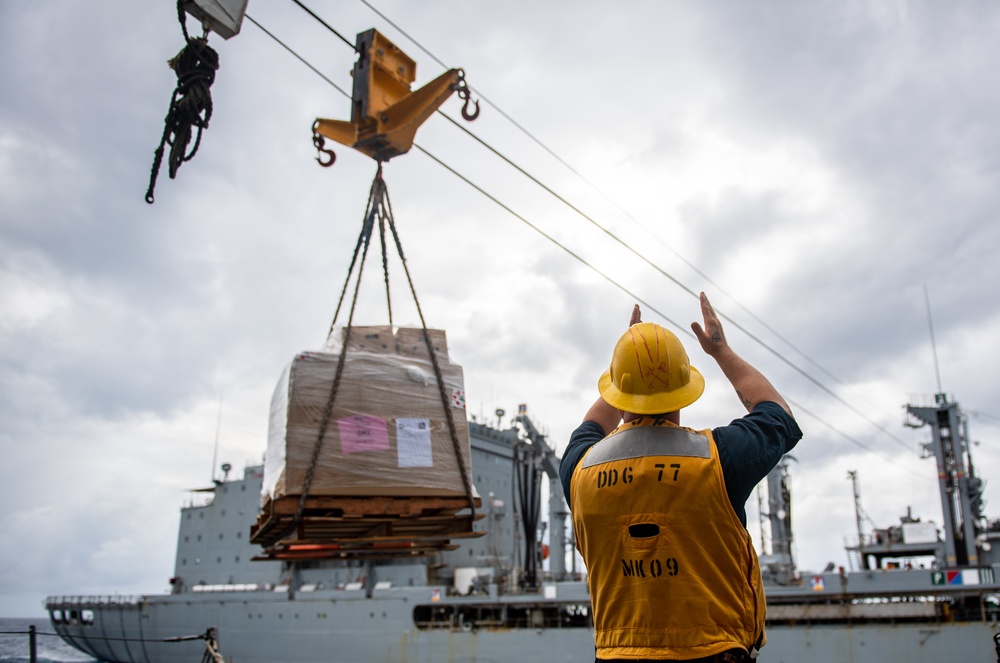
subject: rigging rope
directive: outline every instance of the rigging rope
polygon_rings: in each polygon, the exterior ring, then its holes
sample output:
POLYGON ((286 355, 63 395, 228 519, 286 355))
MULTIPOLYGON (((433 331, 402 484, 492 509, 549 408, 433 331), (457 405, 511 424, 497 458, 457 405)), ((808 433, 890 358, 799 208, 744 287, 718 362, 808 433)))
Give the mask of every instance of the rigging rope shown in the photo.
POLYGON ((345 37, 321 18, 314 12, 299 0, 291 0, 318 22, 335 35, 349 47, 356 52, 359 52, 357 46, 345 37))
MULTIPOLYGON (((808 362, 839 384, 845 384, 842 380, 821 365, 744 305, 675 249, 667 244, 618 202, 556 153, 553 149, 548 146, 483 94, 481 90, 471 87, 484 102, 574 175, 607 200, 625 216, 656 239, 662 246, 711 285, 724 295, 765 329, 800 355, 808 362)), ((399 32, 443 68, 450 68, 444 62, 400 26, 366 0, 359 1, 399 32)), ((684 289, 697 298, 698 294, 678 283, 684 289)), ((301 6, 300 0, 292 0, 301 6)), ((511 163, 516 169, 521 170, 518 166, 511 163)), ((302 7, 315 16, 312 11, 302 7)), ((479 138, 470 133, 477 141, 479 138)), ((535 179, 523 171, 526 176, 535 179)), ((544 189, 549 189, 539 183, 544 189)))
POLYGON ((181 164, 192 159, 199 149, 203 129, 208 127, 213 110, 210 88, 214 82, 219 63, 218 55, 207 43, 207 32, 200 38, 191 38, 187 31, 182 0, 178 0, 177 6, 179 19, 186 45, 168 64, 177 74, 177 82, 164 123, 164 129, 159 145, 155 151, 145 201, 152 205, 154 201, 154 189, 167 143, 171 146, 168 162, 169 178, 174 179, 181 164), (185 154, 190 143, 194 128, 198 128, 194 145, 190 152, 185 154))
POLYGON ((204 640, 205 644, 205 650, 201 659, 201 663, 225 663, 225 660, 219 651, 217 639, 217 631, 216 627, 209 627, 204 634, 188 636, 181 636, 165 638, 159 641, 166 642, 182 642, 194 640, 204 640))
MULTIPOLYGON (((657 265, 625 241, 606 228, 489 144, 440 110, 436 111, 454 125, 534 183, 605 234, 619 245, 693 297, 698 298, 699 294, 657 265)), ((718 315, 800 375, 859 416, 905 449, 912 450, 906 442, 864 413, 861 409, 849 402, 830 388, 796 364, 726 313, 716 310, 718 315)), ((686 332, 686 328, 671 322, 686 332)), ((836 377, 831 375, 836 381, 841 382, 836 377)))

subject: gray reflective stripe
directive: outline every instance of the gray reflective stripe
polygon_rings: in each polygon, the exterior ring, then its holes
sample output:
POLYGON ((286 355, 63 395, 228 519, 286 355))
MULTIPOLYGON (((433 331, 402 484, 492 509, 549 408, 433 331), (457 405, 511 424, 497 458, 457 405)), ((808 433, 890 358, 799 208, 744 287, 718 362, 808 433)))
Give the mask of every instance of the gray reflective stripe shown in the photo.
POLYGON ((582 461, 582 467, 589 467, 608 462, 650 456, 669 456, 707 458, 711 457, 710 445, 708 437, 684 429, 660 426, 641 426, 622 431, 606 438, 592 448, 582 461))

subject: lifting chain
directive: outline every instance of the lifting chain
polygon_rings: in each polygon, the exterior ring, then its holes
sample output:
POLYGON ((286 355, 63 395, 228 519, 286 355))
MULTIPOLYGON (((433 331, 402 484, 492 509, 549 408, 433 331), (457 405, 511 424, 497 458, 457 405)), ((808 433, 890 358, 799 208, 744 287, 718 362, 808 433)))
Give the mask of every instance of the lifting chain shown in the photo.
MULTIPOLYGON (((344 333, 344 339, 330 391, 309 465, 307 469, 295 517, 289 531, 297 527, 301 522, 309 492, 324 441, 343 373, 364 264, 367 256, 376 220, 379 224, 387 299, 389 295, 388 265, 386 255, 385 224, 390 231, 405 272, 421 323, 424 340, 430 357, 464 489, 468 498, 472 521, 475 521, 475 499, 472 484, 461 449, 456 426, 445 387, 444 380, 408 267, 394 222, 386 184, 382 176, 382 163, 378 162, 378 169, 372 184, 364 220, 328 335, 333 333, 360 253, 361 258, 351 305, 344 333)), ((391 302, 388 302, 391 326, 391 302)))
POLYGON ((164 123, 164 129, 159 146, 155 151, 149 184, 145 197, 146 203, 154 203, 154 189, 167 143, 171 146, 168 162, 169 178, 174 179, 181 164, 192 159, 199 148, 203 130, 207 128, 212 115, 213 107, 210 90, 219 66, 218 54, 207 44, 207 31, 199 38, 191 38, 187 31, 182 0, 177 0, 178 15, 186 45, 168 64, 177 74, 177 82, 164 123), (197 128, 194 146, 189 153, 185 154, 192 138, 193 128, 197 128))

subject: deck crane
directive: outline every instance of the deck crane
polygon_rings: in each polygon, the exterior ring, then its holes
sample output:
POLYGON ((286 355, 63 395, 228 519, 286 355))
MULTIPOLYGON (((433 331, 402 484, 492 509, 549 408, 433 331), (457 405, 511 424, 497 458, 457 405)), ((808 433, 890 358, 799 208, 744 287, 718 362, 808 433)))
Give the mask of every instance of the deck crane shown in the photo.
POLYGON ((520 426, 528 443, 522 443, 516 451, 515 457, 518 461, 517 475, 521 500, 522 521, 525 531, 525 584, 535 589, 540 583, 539 564, 541 557, 534 536, 537 524, 540 495, 539 470, 545 474, 549 481, 549 507, 550 527, 549 531, 550 571, 557 580, 564 580, 566 576, 565 556, 567 543, 572 539, 567 539, 566 526, 569 515, 568 508, 563 497, 562 486, 559 474, 559 458, 548 442, 546 436, 538 430, 527 414, 527 406, 522 404, 514 421, 520 426))

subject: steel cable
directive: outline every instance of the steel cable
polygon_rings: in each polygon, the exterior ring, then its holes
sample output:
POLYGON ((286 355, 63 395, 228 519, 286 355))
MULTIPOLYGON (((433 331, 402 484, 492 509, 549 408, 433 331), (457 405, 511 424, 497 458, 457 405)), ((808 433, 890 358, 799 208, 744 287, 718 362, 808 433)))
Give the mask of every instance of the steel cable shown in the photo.
MULTIPOLYGON (((414 147, 498 205, 503 209, 596 273, 633 299, 687 335, 693 337, 691 332, 644 299, 619 283, 582 257, 530 222, 508 206, 415 142, 414 147)), ((727 315, 720 312, 721 316, 833 398, 856 413, 880 431, 908 450, 910 446, 848 402, 744 328, 727 315)), ((603 231, 628 248, 624 242, 592 220, 582 212, 496 150, 445 114, 440 113, 488 149, 582 216, 594 223, 603 231)), ((247 16, 261 30, 345 96, 350 98, 350 94, 334 83, 300 55, 253 19, 247 16)), ((867 452, 875 453, 872 449, 812 413, 808 414, 867 452)), ((653 267, 688 293, 695 292, 653 264, 653 267)), ((640 255, 643 260, 650 262, 640 255)))

